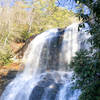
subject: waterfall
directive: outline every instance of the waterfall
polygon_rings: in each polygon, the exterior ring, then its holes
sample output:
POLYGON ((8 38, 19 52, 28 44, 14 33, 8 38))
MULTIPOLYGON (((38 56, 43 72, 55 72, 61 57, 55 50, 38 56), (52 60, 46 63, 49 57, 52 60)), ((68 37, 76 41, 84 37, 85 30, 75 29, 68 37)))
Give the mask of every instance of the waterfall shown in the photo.
POLYGON ((79 91, 81 90, 74 90, 71 88, 73 84, 71 83, 73 83, 71 79, 73 74, 73 71, 70 71, 68 65, 70 62, 73 56, 75 56, 75 52, 82 48, 84 49, 88 49, 89 45, 86 41, 89 37, 89 36, 86 32, 82 31, 79 32, 78 29, 78 24, 76 23, 74 24, 73 24, 64 29, 60 29, 56 28, 57 29, 51 29, 37 36, 29 45, 24 55, 23 59, 24 65, 25 63, 25 68, 23 72, 19 74, 17 74, 16 78, 7 86, 2 95, 0 98, 0 100, 78 100, 78 98, 81 92, 79 91))

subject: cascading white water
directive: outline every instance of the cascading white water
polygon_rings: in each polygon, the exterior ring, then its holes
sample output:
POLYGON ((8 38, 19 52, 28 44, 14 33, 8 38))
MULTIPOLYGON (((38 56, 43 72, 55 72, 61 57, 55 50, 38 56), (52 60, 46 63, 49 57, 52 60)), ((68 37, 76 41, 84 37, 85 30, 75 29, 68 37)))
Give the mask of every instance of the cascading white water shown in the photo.
POLYGON ((81 48, 86 48, 87 50, 88 44, 83 40, 85 40, 90 36, 83 32, 78 32, 78 24, 72 24, 72 25, 68 27, 65 29, 52 29, 45 32, 44 32, 36 37, 29 45, 28 48, 25 53, 23 60, 25 63, 25 67, 24 71, 20 74, 18 74, 14 80, 8 85, 0 98, 0 100, 78 100, 78 96, 80 95, 80 90, 73 90, 71 89, 72 83, 71 78, 73 74, 73 72, 72 71, 68 71, 68 67, 67 66, 70 62, 72 57, 75 56, 75 52, 79 50, 81 48), (67 71, 64 70, 67 69, 67 71))

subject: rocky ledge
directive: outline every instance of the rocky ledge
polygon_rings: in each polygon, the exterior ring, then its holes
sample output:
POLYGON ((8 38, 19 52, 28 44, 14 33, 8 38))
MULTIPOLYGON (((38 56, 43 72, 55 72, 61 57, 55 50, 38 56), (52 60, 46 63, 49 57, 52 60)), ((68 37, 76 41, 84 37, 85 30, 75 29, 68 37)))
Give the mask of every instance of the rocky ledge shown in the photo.
POLYGON ((0 95, 1 95, 5 88, 9 83, 10 82, 13 80, 17 73, 20 69, 19 64, 17 63, 12 63, 14 64, 10 64, 9 66, 1 66, 0 69, 0 95))

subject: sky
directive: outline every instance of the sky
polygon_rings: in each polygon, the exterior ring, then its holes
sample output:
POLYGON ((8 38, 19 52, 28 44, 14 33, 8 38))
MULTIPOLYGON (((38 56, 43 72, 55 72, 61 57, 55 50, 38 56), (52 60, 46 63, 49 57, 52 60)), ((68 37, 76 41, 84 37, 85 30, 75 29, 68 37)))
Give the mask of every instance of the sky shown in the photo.
MULTIPOLYGON (((80 8, 76 8, 78 7, 78 4, 74 2, 76 1, 74 0, 59 0, 59 3, 55 3, 61 7, 64 7, 66 9, 71 10, 76 13, 79 12, 80 8)), ((87 6, 84 5, 84 14, 90 14, 90 12, 87 6)))

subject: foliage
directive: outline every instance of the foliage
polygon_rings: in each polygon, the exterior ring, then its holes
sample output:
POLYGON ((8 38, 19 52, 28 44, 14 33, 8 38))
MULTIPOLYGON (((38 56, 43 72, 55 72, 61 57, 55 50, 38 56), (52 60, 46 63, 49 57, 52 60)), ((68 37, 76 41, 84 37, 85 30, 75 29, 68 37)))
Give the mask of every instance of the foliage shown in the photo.
POLYGON ((93 58, 93 56, 89 51, 85 50, 80 50, 80 51, 76 53, 76 55, 73 59, 70 65, 74 69, 75 73, 73 77, 75 79, 76 79, 75 89, 76 88, 81 89, 82 93, 80 96, 80 100, 99 100, 100 98, 100 88, 99 86, 100 82, 98 73, 100 70, 99 68, 98 70, 98 66, 99 62, 97 65, 97 62, 95 58, 93 58))
POLYGON ((100 89, 99 84, 100 86, 100 81, 97 81, 93 83, 85 89, 84 90, 82 94, 81 94, 79 99, 82 100, 99 100, 100 98, 100 89))
POLYGON ((71 67, 72 65, 75 72, 74 78, 77 78, 76 82, 76 86, 74 87, 79 88, 82 90, 82 94, 81 94, 79 99, 82 100, 99 100, 100 98, 100 86, 99 88, 100 82, 100 27, 99 29, 100 25, 100 0, 75 0, 77 4, 78 4, 80 8, 80 12, 77 14, 80 20, 81 17, 83 21, 83 25, 85 21, 86 22, 90 25, 90 31, 91 37, 89 38, 89 42, 90 42, 92 46, 89 51, 80 50, 80 51, 76 53, 76 57, 74 57, 71 63, 71 67), (84 14, 84 6, 87 6, 90 11, 90 13, 88 14, 84 14))
POLYGON ((9 51, 7 47, 7 50, 5 47, 4 49, 0 49, 0 66, 3 66, 12 62, 11 57, 12 59, 12 55, 10 49, 9 51))
MULTIPOLYGON (((83 22, 85 22, 89 23, 90 27, 91 27, 90 32, 90 33, 92 36, 90 39, 91 44, 92 44, 94 49, 99 49, 100 47, 100 27, 99 29, 100 25, 100 0, 86 0, 88 1, 84 0, 76 0, 76 2, 78 2, 80 4, 86 5, 90 11, 90 14, 84 14, 82 11, 77 15, 83 19, 83 22)), ((83 8, 80 9, 83 10, 83 8)), ((100 58, 100 53, 99 56, 100 58)))

